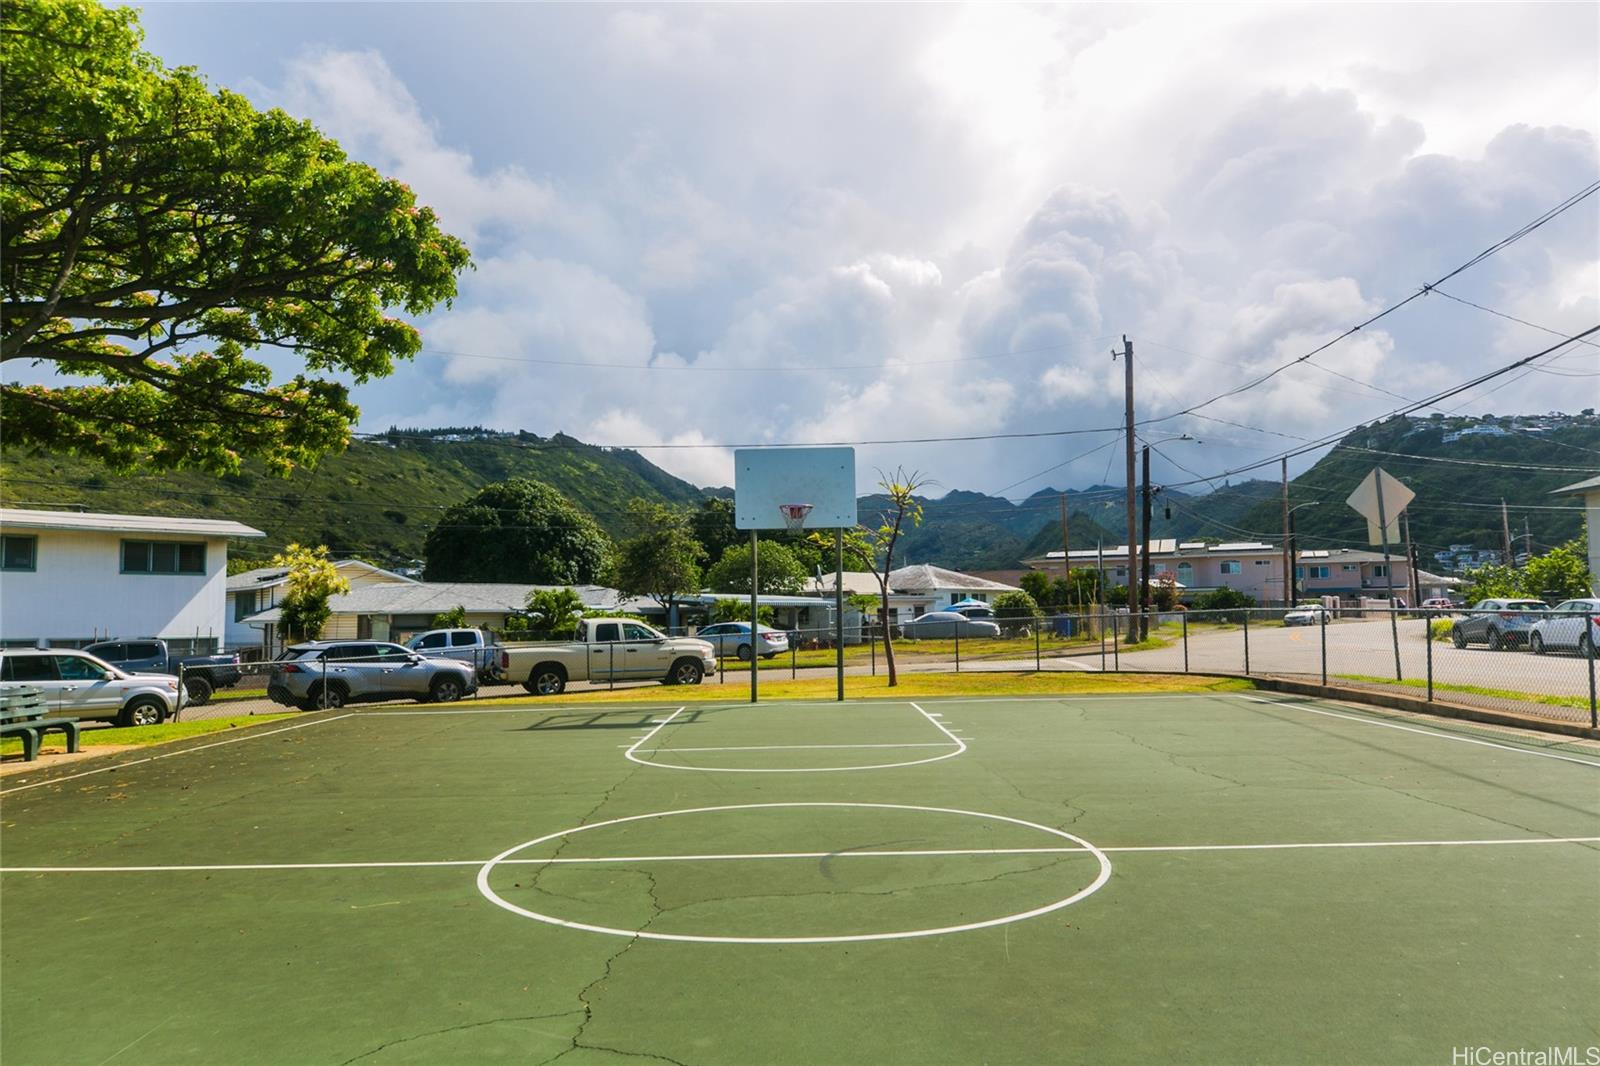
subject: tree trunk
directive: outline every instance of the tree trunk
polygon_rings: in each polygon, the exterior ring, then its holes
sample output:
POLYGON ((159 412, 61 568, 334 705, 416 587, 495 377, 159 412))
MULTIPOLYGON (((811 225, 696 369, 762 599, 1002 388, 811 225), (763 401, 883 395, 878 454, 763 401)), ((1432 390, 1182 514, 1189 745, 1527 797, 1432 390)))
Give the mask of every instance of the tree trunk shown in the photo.
POLYGON ((894 688, 897 684, 897 678, 889 620, 887 582, 883 586, 883 594, 879 614, 883 630, 883 639, 885 658, 887 668, 888 686, 894 688))

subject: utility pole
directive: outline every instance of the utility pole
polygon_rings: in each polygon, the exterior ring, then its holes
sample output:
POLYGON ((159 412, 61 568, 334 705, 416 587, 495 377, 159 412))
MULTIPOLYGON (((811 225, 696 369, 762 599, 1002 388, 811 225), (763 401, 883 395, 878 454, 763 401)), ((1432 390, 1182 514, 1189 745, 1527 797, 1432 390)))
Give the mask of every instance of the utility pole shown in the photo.
POLYGON ((1413 542, 1409 522, 1409 509, 1400 513, 1405 542, 1406 557, 1408 564, 1408 584, 1411 596, 1410 607, 1415 608, 1419 607, 1421 602, 1420 589, 1420 578, 1417 571, 1417 563, 1415 546, 1413 542))
POLYGON ((1150 447, 1147 443, 1142 449, 1142 536, 1140 559, 1139 638, 1141 642, 1148 637, 1148 622, 1150 610, 1150 532, 1152 517, 1152 503, 1150 477, 1150 447))
POLYGON ((1525 555, 1528 559, 1532 558, 1531 520, 1525 516, 1524 551, 1525 555))
POLYGON ((1376 501, 1385 575, 1386 599, 1390 621, 1394 656, 1396 681, 1402 680, 1402 670, 1398 636, 1398 617, 1395 609, 1392 564, 1388 531, 1388 520, 1383 492, 1383 477, 1381 469, 1375 479, 1376 501))
POLYGON ((1281 495, 1284 538, 1282 556, 1283 576, 1283 603, 1285 610, 1293 609, 1294 603, 1294 587, 1290 521, 1289 488, 1287 457, 1281 460, 1281 495))
POLYGON ((1503 551, 1503 563, 1511 566, 1514 560, 1511 543, 1511 536, 1509 530, 1509 522, 1506 501, 1502 498, 1503 551))
POLYGON ((1068 529, 1068 507, 1066 493, 1062 492, 1059 496, 1060 519, 1062 532, 1063 558, 1063 577, 1067 584, 1068 603, 1072 603, 1075 599, 1070 574, 1070 541, 1068 529))
MULTIPOLYGON (((1125 370, 1125 505, 1128 583, 1130 615, 1136 610, 1134 594, 1134 576, 1137 563, 1136 553, 1135 456, 1134 379, 1133 360, 1133 344, 1124 334, 1122 353, 1125 370)), ((1113 360, 1120 354, 1113 350, 1113 360)), ((1130 616, 1130 627, 1134 620, 1130 616)))

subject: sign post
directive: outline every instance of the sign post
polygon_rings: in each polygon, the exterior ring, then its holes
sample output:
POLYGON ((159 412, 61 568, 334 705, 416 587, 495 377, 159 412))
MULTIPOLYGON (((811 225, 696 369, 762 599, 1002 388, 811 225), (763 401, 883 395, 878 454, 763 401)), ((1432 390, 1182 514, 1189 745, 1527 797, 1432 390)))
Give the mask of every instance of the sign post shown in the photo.
POLYGON ((1380 544, 1383 556, 1386 593, 1390 617, 1396 681, 1404 680, 1398 640, 1398 618, 1394 596, 1391 549, 1391 533, 1398 533, 1399 517, 1416 496, 1412 491, 1380 467, 1376 467, 1346 500, 1348 504, 1368 519, 1369 542, 1380 544))

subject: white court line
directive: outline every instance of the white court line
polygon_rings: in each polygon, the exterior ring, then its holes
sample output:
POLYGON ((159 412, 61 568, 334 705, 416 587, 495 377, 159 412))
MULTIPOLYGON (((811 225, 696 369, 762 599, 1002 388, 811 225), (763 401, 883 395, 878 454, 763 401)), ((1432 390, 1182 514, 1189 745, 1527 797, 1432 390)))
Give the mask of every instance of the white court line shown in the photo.
POLYGON ((642 760, 635 758, 635 752, 639 747, 653 737, 681 713, 686 709, 686 705, 678 708, 670 715, 632 745, 626 749, 625 755, 630 761, 641 762, 642 760))
MULTIPOLYGON (((657 727, 642 741, 626 750, 625 757, 641 765, 695 772, 738 773, 793 773, 848 772, 885 769, 926 764, 959 756, 967 750, 966 744, 942 725, 913 701, 868 701, 879 706, 909 705, 951 739, 952 744, 940 743, 928 745, 817 745, 814 747, 920 747, 955 748, 950 751, 927 758, 896 763, 855 766, 808 767, 774 767, 768 768, 746 767, 695 766, 657 761, 655 757, 659 755, 671 755, 679 751, 710 750, 742 750, 736 748, 711 749, 661 748, 649 749, 648 758, 639 755, 638 749, 666 724, 657 727)), ((749 748, 744 750, 762 750, 759 748, 749 748)))
MULTIPOLYGON (((498 865, 573 865, 819 859, 926 857, 993 857, 1089 853, 1085 847, 1040 847, 1030 848, 893 850, 864 850, 533 858, 502 860, 498 865)), ((1600 836, 1577 837, 1542 837, 1448 840, 1317 842, 1104 846, 1099 851, 1122 854, 1145 853, 1265 851, 1583 844, 1600 844, 1600 836)), ((0 873, 100 873, 229 872, 462 867, 482 867, 484 860, 361 861, 313 863, 214 864, 177 865, 0 867, 0 873)))
POLYGON ((920 748, 940 748, 954 746, 946 742, 930 742, 926 743, 831 744, 810 744, 712 747, 680 747, 652 749, 652 753, 657 752, 675 753, 683 752, 772 750, 823 749, 847 749, 920 748))
POLYGON ((246 735, 214 742, 89 770, 75 774, 57 777, 0 791, 0 797, 46 785, 57 784, 81 778, 193 752, 311 727, 357 716, 353 712, 328 718, 289 726, 280 729, 249 731, 246 735))
POLYGON ((1346 720, 1363 724, 1388 728, 1464 743, 1494 748, 1526 755, 1554 759, 1600 769, 1600 763, 1557 753, 1537 751, 1526 748, 1474 738, 1464 737, 1392 722, 1383 721, 1309 707, 1294 703, 1262 699, 1246 696, 1241 698, 1248 701, 1346 720))

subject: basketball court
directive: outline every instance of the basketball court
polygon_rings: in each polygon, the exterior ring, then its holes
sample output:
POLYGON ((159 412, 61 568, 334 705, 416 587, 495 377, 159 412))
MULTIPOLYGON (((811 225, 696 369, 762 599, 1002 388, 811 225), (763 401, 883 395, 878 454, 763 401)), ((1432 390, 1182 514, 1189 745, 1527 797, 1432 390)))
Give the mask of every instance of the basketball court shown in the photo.
POLYGON ((1600 746, 1266 694, 1229 694, 568 706, 334 712, 6 782, 0 1055, 8 1062, 796 1062, 1287 1061, 1449 1062, 1453 1047, 1593 1046, 1600 989, 1600 746))

